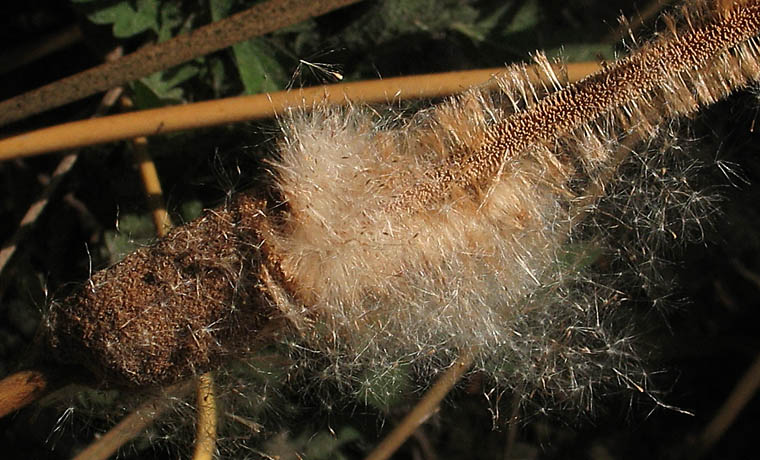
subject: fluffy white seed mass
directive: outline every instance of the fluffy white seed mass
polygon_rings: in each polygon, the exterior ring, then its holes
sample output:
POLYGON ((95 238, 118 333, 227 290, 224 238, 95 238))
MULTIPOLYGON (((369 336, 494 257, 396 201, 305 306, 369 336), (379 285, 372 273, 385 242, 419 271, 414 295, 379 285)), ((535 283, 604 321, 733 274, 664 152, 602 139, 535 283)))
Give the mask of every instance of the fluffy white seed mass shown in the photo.
MULTIPOLYGON (((535 66, 513 66, 486 88, 475 89, 411 117, 383 116, 367 108, 327 109, 318 107, 307 114, 296 112, 283 122, 284 136, 273 168, 285 209, 270 242, 280 260, 289 295, 280 297, 276 305, 300 332, 308 357, 306 367, 328 363, 339 380, 362 380, 368 372, 382 375, 405 363, 422 368, 420 375, 431 375, 464 350, 474 350, 479 358, 478 368, 512 388, 525 388, 590 409, 594 387, 603 383, 644 392, 648 381, 633 343, 622 285, 649 285, 648 272, 626 260, 597 262, 607 254, 629 254, 640 240, 644 260, 657 259, 647 250, 643 211, 660 205, 617 198, 605 200, 619 209, 602 208, 608 190, 616 190, 620 164, 633 157, 643 166, 639 190, 656 190, 644 182, 658 179, 647 170, 652 156, 670 155, 675 142, 674 121, 757 79, 757 4, 724 11, 701 1, 695 8, 665 19, 670 29, 635 53, 573 87, 542 54, 535 57, 535 66), (599 214, 628 216, 637 241, 625 238, 628 249, 616 248, 618 236, 599 225, 599 214), (596 264, 628 268, 602 271, 596 264)), ((681 194, 686 220, 699 224, 711 200, 691 191, 681 194)), ((642 200, 677 196, 673 193, 653 191, 642 200)), ((677 161, 686 171, 690 162, 677 161)))
POLYGON ((455 198, 434 204, 421 213, 401 214, 388 211, 385 206, 422 178, 441 151, 424 143, 404 144, 397 131, 376 129, 364 111, 337 112, 312 114, 289 125, 279 171, 281 191, 290 211, 276 244, 283 256, 283 269, 292 279, 296 297, 323 321, 348 334, 344 341, 365 328, 372 328, 381 342, 383 337, 426 337, 414 345, 421 350, 444 341, 483 347, 501 336, 513 313, 509 308, 537 285, 558 244, 554 228, 560 211, 557 201, 560 191, 544 181, 550 173, 544 165, 527 163, 505 175, 480 201, 462 189, 455 198))
POLYGON ((52 310, 49 342, 61 361, 80 359, 96 374, 137 386, 170 383, 237 358, 246 358, 263 343, 284 339, 295 362, 288 371, 314 370, 327 381, 367 388, 402 368, 426 382, 462 352, 477 356, 476 369, 507 387, 590 408, 594 389, 604 383, 645 393, 647 378, 634 348, 627 288, 646 291, 657 244, 648 234, 690 234, 686 221, 699 225, 711 202, 677 180, 662 180, 659 176, 689 171, 689 161, 658 165, 653 159, 672 157, 677 121, 760 77, 756 36, 760 30, 760 0, 722 6, 702 1, 664 20, 669 29, 627 56, 575 84, 568 83, 560 66, 539 54, 532 65, 513 65, 490 83, 408 116, 365 107, 296 109, 282 121, 283 134, 271 166, 275 184, 232 197, 227 204, 174 231, 154 246, 138 250, 113 267, 93 275, 89 285, 52 310), (641 173, 624 176, 626 158, 641 166, 641 173), (671 211, 679 208, 684 216, 670 228, 671 211), (604 216, 620 216, 610 227, 604 216), (628 228, 634 237, 618 234, 628 228))
MULTIPOLYGON (((294 115, 285 124, 279 159, 275 166, 282 198, 288 210, 272 245, 283 257, 280 265, 288 281, 291 298, 277 305, 306 338, 308 367, 314 366, 314 351, 326 359, 338 379, 366 379, 368 370, 378 378, 400 365, 413 364, 429 376, 463 350, 476 350, 482 369, 512 385, 544 386, 549 392, 585 390, 611 370, 585 368, 606 365, 608 354, 596 355, 596 346, 615 350, 616 335, 604 324, 611 312, 599 311, 600 290, 606 295, 612 290, 600 286, 577 289, 584 270, 574 265, 569 249, 571 221, 580 210, 573 203, 580 196, 569 189, 572 165, 565 165, 547 148, 538 148, 505 162, 497 180, 460 188, 412 213, 392 208, 404 193, 431 180, 427 172, 445 163, 458 152, 472 151, 482 139, 493 117, 506 111, 496 104, 505 93, 477 90, 410 119, 386 123, 374 112, 357 108, 320 110, 294 115)), ((619 344, 627 354, 631 344, 624 339, 619 344)), ((618 145, 605 139, 611 149, 618 145)))

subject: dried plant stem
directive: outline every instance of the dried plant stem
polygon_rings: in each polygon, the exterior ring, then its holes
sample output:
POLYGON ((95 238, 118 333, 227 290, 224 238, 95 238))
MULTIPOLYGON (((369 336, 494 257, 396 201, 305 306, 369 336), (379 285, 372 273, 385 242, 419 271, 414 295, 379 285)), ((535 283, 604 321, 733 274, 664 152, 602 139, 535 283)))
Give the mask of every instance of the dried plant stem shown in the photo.
POLYGON ((742 377, 712 420, 705 428, 701 434, 698 442, 697 451, 697 456, 702 457, 708 454, 709 452, 729 428, 741 411, 755 395, 760 387, 760 355, 758 355, 750 367, 742 377))
POLYGON ((132 140, 132 145, 135 152, 135 156, 142 181, 149 209, 151 213, 158 237, 164 237, 168 231, 172 226, 171 220, 166 208, 161 191, 161 187, 159 182, 155 165, 147 151, 147 147, 148 141, 146 137, 139 137, 132 140))
POLYGON ((2 75, 24 66, 57 51, 65 48, 83 39, 82 32, 78 25, 74 24, 40 38, 33 43, 20 46, 3 53, 0 57, 0 75, 2 75))
MULTIPOLYGON (((0 274, 14 254, 18 244, 46 207, 50 199, 65 176, 76 164, 78 157, 78 153, 69 153, 62 158, 54 171, 48 184, 38 200, 33 203, 27 211, 21 221, 17 230, 14 234, 3 246, 0 250, 0 274)), ((116 101, 122 92, 122 88, 118 87, 108 91, 104 96, 92 119, 102 116, 116 101)))
POLYGON ((54 381, 49 373, 38 369, 17 372, 6 377, 0 381, 0 418, 22 408, 41 397, 49 392, 54 381))
MULTIPOLYGON (((166 208, 161 186, 156 167, 148 150, 148 138, 141 136, 131 140, 131 142, 146 198, 148 207, 151 213, 157 236, 164 237, 172 226, 171 220, 166 208)), ((133 107, 133 103, 131 99, 125 96, 121 98, 122 108, 127 109, 133 107)))
MULTIPOLYGON (((49 373, 40 369, 32 369, 18 372, 4 378, 0 383, 0 419, 12 411, 20 409, 48 393, 53 385, 49 373)), ((54 171, 48 184, 41 197, 34 203, 29 208, 22 219, 16 232, 3 246, 0 250, 0 274, 15 252, 17 245, 42 212, 65 175, 73 168, 78 158, 78 153, 70 153, 63 157, 54 171)), ((110 89, 104 96, 92 117, 96 118, 102 116, 115 104, 122 92, 122 87, 110 89)), ((109 54, 109 59, 118 59, 123 50, 119 47, 109 54)))
POLYGON ((217 424, 216 401, 214 391, 214 383, 212 373, 209 372, 200 376, 197 385, 197 397, 198 419, 193 460, 212 460, 216 448, 217 424))
MULTIPOLYGON (((53 194, 63 178, 73 167, 76 163, 79 155, 75 153, 68 153, 61 159, 53 173, 46 187, 40 196, 28 209, 21 220, 16 231, 8 241, 4 243, 0 251, 0 274, 15 253, 19 243, 29 231, 34 223, 43 212, 53 194)), ((0 290, 0 297, 3 291, 0 290)))
MULTIPOLYGON (((79 155, 75 152, 64 156, 55 169, 47 186, 38 200, 32 204, 23 217, 16 232, 3 246, 0 250, 0 274, 14 253, 20 241, 42 212, 65 175, 73 168, 77 161, 79 155)), ((123 90, 120 86, 107 91, 90 119, 95 119, 103 116, 115 104, 123 90)), ((108 54, 107 60, 112 61, 121 57, 123 52, 122 47, 117 47, 108 54)), ((0 289, 0 298, 3 293, 0 289)))
POLYGON ((413 409, 408 413, 397 427, 393 429, 373 451, 364 460, 386 460, 413 434, 415 430, 431 416, 443 399, 469 369, 474 359, 474 350, 464 350, 455 361, 426 393, 413 409))
POLYGON ((106 460, 122 446, 133 439, 163 414, 170 409, 175 401, 182 399, 189 393, 192 387, 192 382, 185 382, 168 387, 159 395, 142 404, 134 411, 77 455, 73 460, 106 460))
MULTIPOLYGON (((469 87, 482 84, 504 68, 478 70, 403 77, 322 86, 188 104, 116 115, 98 122, 91 120, 76 121, 17 135, 0 140, 0 161, 107 142, 256 119, 268 118, 279 115, 293 107, 308 107, 320 104, 345 104, 349 102, 382 103, 405 99, 441 97, 459 92, 469 87)), ((568 65, 568 75, 571 80, 577 80, 600 68, 597 63, 577 63, 568 65)))
POLYGON ((200 28, 189 34, 179 36, 159 44, 149 45, 116 61, 93 68, 7 100, 0 103, 0 126, 63 105, 177 65, 232 45, 241 41, 268 33, 353 3, 359 0, 271 0, 256 5, 245 11, 200 28))

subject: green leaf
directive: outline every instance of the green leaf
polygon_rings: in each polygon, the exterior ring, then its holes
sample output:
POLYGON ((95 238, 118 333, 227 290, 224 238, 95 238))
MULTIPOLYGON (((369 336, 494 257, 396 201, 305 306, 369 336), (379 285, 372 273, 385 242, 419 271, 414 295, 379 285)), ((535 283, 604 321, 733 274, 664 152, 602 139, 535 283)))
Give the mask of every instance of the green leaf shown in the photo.
POLYGON ((340 453, 340 448, 346 444, 361 439, 361 434, 354 428, 350 426, 344 426, 335 434, 328 433, 323 431, 309 437, 306 447, 305 458, 317 460, 326 459, 344 459, 349 458, 340 453))
POLYGON ((491 11, 487 16, 480 20, 471 24, 469 23, 458 21, 452 22, 451 27, 452 29, 457 31, 477 42, 485 41, 487 36, 496 26, 501 19, 501 17, 509 10, 510 4, 506 3, 491 11))
POLYGON ((184 91, 179 85, 195 76, 199 73, 199 69, 190 63, 177 68, 175 71, 165 71, 157 72, 132 83, 132 87, 136 106, 142 109, 159 107, 184 102, 184 91))
POLYGON ((367 405, 372 406, 382 411, 387 411, 389 408, 400 404, 411 391, 413 386, 411 377, 407 366, 402 363, 392 369, 376 373, 369 370, 363 374, 361 387, 358 392, 357 397, 360 401, 367 405))
POLYGON ((603 250, 597 245, 592 242, 586 242, 588 243, 572 244, 568 243, 564 248, 564 253, 562 253, 558 261, 562 266, 574 268, 572 270, 580 270, 585 269, 596 263, 603 255, 603 250))
POLYGON ((231 0, 209 0, 209 5, 212 21, 218 21, 228 16, 235 1, 231 0))
POLYGON ((160 12, 160 26, 157 33, 158 37, 158 42, 162 42, 172 38, 174 29, 182 25, 184 21, 179 5, 179 4, 171 2, 166 2, 161 5, 160 12))
MULTIPOLYGON (((278 90, 282 88, 287 80, 285 71, 275 58, 274 53, 265 40, 259 38, 255 38, 232 46, 238 72, 246 94, 254 94, 278 90)), ((223 19, 231 12, 234 2, 233 0, 209 0, 209 4, 212 20, 217 21, 223 19)))
POLYGON ((150 242, 155 240, 155 231, 153 222, 150 215, 140 215, 129 214, 122 216, 119 220, 119 231, 110 230, 105 232, 104 238, 109 259, 111 263, 116 263, 128 254, 150 242))
POLYGON ((541 8, 536 0, 529 0, 524 3, 517 12, 509 26, 504 31, 504 33, 515 33, 533 30, 539 23, 539 15, 541 8))
POLYGON ((203 212, 203 205, 200 201, 196 200, 192 200, 183 203, 180 207, 180 215, 184 221, 188 222, 198 217, 200 217, 203 212))
POLYGON ((135 107, 139 109, 145 109, 161 107, 168 104, 158 97, 152 89, 141 80, 138 80, 130 83, 132 90, 135 107))
POLYGON ((125 0, 96 11, 87 16, 94 24, 113 24, 112 30, 115 37, 120 38, 126 38, 144 32, 148 30, 159 31, 158 18, 158 4, 157 0, 136 0, 136 9, 132 7, 132 2, 125 0))
POLYGON ((286 79, 284 70, 276 60, 272 51, 263 39, 255 38, 251 40, 232 46, 239 74, 244 86, 246 94, 253 94, 278 90, 283 87, 283 83, 286 79))
POLYGON ((227 86, 227 78, 225 66, 223 60, 217 57, 211 57, 208 62, 208 75, 210 80, 210 84, 216 98, 221 96, 227 86))

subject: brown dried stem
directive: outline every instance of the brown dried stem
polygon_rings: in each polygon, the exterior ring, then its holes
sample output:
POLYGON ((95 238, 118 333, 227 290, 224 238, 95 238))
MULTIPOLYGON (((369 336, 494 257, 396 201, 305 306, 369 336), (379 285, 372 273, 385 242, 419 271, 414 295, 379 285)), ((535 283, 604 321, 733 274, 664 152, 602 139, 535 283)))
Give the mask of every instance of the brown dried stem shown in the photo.
POLYGON ((698 441, 697 452, 697 457, 702 457, 708 454, 715 445, 729 428, 742 410, 755 395, 760 387, 760 356, 759 354, 749 368, 736 385, 714 417, 701 434, 698 441))
POLYGON ((105 460, 112 456, 122 446, 133 439, 171 408, 174 402, 184 398, 190 391, 192 387, 192 382, 186 382, 174 385, 167 388, 159 395, 142 404, 134 411, 72 459, 75 460, 105 460))
POLYGON ((0 126, 83 98, 129 82, 224 48, 247 39, 265 34, 359 1, 357 0, 271 0, 256 5, 245 11, 200 28, 189 34, 179 36, 159 44, 149 45, 114 62, 101 65, 4 101, 0 103, 0 126))
POLYGON ((65 48, 83 39, 83 35, 79 26, 75 24, 66 27, 60 30, 37 39, 34 43, 23 45, 3 53, 0 57, 0 76, 22 67, 57 51, 65 48))
POLYGON ((0 418, 22 408, 43 396, 49 392, 55 381, 48 372, 40 369, 19 371, 0 380, 0 418))
MULTIPOLYGON (((0 274, 15 252, 18 244, 44 210, 61 181, 74 166, 78 159, 78 152, 72 152, 62 158, 54 171, 48 184, 39 199, 32 204, 23 217, 16 232, 0 249, 0 274)), ((103 116, 115 104, 122 92, 122 88, 118 87, 110 90, 104 95, 95 111, 90 119, 95 119, 103 116)), ((109 53, 108 60, 118 59, 122 54, 122 48, 118 47, 109 53)), ((3 292, 0 291, 0 298, 3 292)))

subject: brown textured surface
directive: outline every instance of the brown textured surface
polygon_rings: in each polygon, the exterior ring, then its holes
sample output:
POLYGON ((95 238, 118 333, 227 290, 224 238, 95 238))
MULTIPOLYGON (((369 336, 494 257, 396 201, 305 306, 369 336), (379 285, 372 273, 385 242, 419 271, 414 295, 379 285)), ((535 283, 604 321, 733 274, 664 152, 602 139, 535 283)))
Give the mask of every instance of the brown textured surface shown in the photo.
MULTIPOLYGON (((429 174, 431 180, 423 182, 400 197, 391 205, 390 209, 412 212, 425 208, 428 204, 449 195, 454 187, 473 188, 492 179, 499 170, 505 157, 521 155, 528 147, 543 144, 550 144, 561 136, 604 116, 611 113, 622 119, 625 115, 616 111, 649 97, 666 96, 668 92, 680 89, 679 74, 692 72, 710 74, 709 66, 719 54, 756 35, 760 29, 760 1, 748 0, 728 11, 716 12, 711 23, 677 37, 667 37, 644 46, 641 50, 574 84, 546 96, 531 109, 516 114, 494 125, 482 143, 482 147, 473 152, 463 152, 429 174)), ((712 102, 718 97, 695 86, 688 89, 699 102, 681 107, 665 107, 670 116, 687 115, 699 108, 699 103, 712 102)))
POLYGON ((173 231, 153 246, 140 249, 109 269, 98 272, 79 291, 54 307, 51 313, 49 342, 59 361, 83 364, 96 375, 116 385, 163 385, 212 368, 231 353, 242 353, 271 315, 268 301, 258 281, 259 267, 267 257, 261 250, 265 202, 241 194, 229 206, 207 211, 203 217, 173 231))

